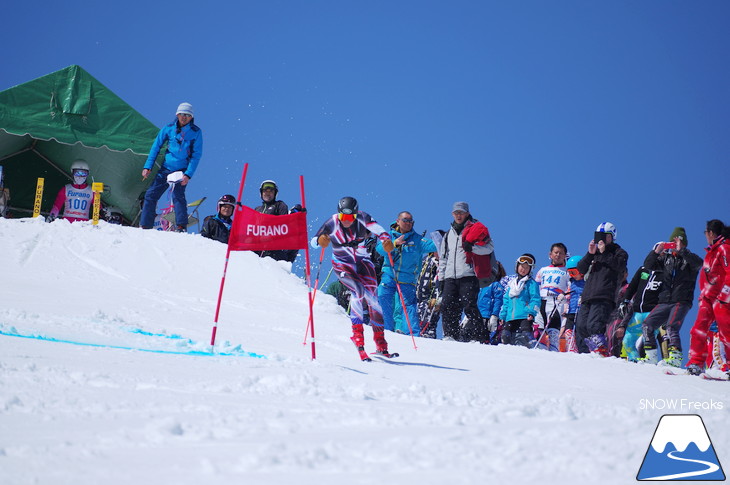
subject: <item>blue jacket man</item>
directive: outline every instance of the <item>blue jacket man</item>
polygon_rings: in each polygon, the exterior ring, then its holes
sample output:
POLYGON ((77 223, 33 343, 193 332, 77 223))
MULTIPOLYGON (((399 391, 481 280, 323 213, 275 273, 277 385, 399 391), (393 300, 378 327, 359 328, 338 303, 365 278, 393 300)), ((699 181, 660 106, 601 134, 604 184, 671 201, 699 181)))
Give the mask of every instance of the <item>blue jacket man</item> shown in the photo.
POLYGON ((176 221, 177 231, 186 233, 188 224, 187 204, 185 196, 185 188, 195 172, 202 156, 203 138, 201 129, 194 123, 193 108, 189 103, 181 103, 178 107, 176 114, 176 120, 162 128, 153 143, 147 160, 142 171, 142 178, 147 178, 162 147, 167 145, 163 164, 146 193, 139 226, 146 229, 153 228, 157 202, 170 184, 173 184, 173 201, 176 221), (174 172, 182 172, 176 176, 174 172))
MULTIPOLYGON (((412 214, 405 211, 399 214, 389 233, 396 249, 391 253, 393 260, 392 266, 387 254, 380 241, 376 248, 377 252, 386 257, 383 266, 381 281, 378 287, 378 297, 383 313, 383 319, 386 330, 395 331, 394 308, 397 301, 398 312, 403 312, 397 294, 396 281, 400 286, 408 313, 409 322, 414 335, 420 335, 420 329, 417 304, 416 289, 422 263, 426 255, 437 251, 435 244, 430 239, 424 239, 413 230, 414 222, 412 214)), ((400 329, 404 333, 409 333, 407 329, 400 329)))

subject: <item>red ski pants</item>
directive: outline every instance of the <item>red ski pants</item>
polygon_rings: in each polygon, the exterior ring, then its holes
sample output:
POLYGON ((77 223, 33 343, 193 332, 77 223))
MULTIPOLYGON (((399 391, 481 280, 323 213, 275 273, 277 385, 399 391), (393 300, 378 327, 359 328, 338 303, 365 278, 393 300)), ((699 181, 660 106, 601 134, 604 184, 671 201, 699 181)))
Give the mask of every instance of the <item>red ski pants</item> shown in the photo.
POLYGON ((692 363, 703 367, 707 359, 708 352, 707 337, 710 325, 715 320, 718 326, 718 332, 721 342, 725 345, 726 355, 730 355, 730 318, 730 304, 723 303, 716 300, 713 305, 705 299, 701 299, 696 320, 690 332, 690 345, 688 365, 692 363))

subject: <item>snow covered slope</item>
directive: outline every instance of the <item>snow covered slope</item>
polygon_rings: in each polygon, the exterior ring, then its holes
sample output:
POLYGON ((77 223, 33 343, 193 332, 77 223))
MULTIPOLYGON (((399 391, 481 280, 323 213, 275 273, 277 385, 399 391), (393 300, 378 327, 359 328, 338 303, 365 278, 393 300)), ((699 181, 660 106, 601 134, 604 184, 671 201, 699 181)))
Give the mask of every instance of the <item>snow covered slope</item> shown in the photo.
MULTIPOLYGON (((224 245, 193 235, 154 232, 116 226, 0 219, 2 282, 0 313, 0 484, 196 484, 204 483, 321 484, 396 483, 400 484, 551 483, 633 483, 661 414, 700 413, 722 463, 730 463, 729 385, 685 376, 665 376, 659 369, 589 356, 418 339, 415 351, 409 337, 387 333, 391 349, 402 354, 397 360, 361 363, 349 339, 349 320, 332 298, 318 293, 315 305, 318 359, 311 362, 309 346, 302 345, 307 319, 306 284, 288 272, 287 265, 246 253, 232 253, 219 323, 216 354, 208 346, 225 254, 224 245)), ((370 351, 375 348, 366 329, 370 351)))

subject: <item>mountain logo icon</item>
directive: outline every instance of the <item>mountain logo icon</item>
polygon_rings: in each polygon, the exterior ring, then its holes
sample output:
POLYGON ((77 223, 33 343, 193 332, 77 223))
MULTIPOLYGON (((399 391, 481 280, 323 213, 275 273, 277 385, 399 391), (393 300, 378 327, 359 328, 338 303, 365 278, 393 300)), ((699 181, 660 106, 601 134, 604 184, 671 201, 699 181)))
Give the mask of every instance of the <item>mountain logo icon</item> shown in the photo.
POLYGON ((650 480, 659 481, 682 480, 711 481, 724 481, 726 478, 704 424, 699 415, 664 415, 660 419, 641 466, 636 478, 639 481, 650 480))

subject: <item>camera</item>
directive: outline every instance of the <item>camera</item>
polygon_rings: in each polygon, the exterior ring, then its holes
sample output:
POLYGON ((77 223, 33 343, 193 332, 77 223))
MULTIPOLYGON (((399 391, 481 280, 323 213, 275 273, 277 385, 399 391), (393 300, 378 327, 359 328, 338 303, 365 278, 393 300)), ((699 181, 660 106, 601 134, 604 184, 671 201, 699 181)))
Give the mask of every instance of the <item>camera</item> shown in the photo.
POLYGON ((602 232, 595 232, 594 235, 594 243, 598 245, 599 241, 604 241, 602 242, 606 243, 606 234, 608 233, 602 232))
POLYGON ((664 250, 675 250, 677 249, 677 245, 676 242, 667 242, 665 243, 664 244, 664 250))

